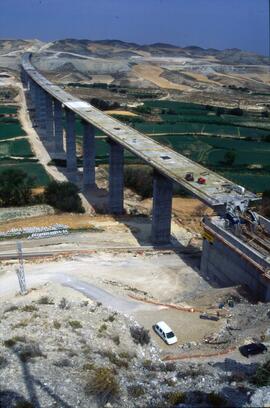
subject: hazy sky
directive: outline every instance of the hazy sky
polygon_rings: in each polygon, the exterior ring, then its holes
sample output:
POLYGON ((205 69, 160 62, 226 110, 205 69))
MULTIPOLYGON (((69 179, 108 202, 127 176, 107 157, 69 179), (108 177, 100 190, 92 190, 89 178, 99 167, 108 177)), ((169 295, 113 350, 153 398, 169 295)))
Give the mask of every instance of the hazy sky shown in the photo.
POLYGON ((265 54, 268 52, 268 0, 0 0, 0 38, 37 38, 43 40, 52 40, 66 38, 108 39, 117 39, 145 44, 156 42, 166 42, 182 46, 195 45, 207 48, 212 47, 220 49, 236 47, 265 54))

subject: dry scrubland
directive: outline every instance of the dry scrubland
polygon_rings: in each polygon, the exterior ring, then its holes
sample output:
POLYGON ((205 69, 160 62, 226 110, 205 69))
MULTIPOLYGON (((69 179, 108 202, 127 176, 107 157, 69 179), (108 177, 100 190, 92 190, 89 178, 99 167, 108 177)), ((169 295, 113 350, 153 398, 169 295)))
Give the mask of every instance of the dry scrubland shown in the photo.
POLYGON ((40 406, 53 407, 58 406, 73 407, 143 407, 172 407, 184 402, 192 406, 200 405, 212 407, 239 406, 262 406, 267 403, 267 388, 262 388, 256 391, 256 381, 257 364, 235 361, 234 357, 211 359, 206 363, 202 360, 162 361, 162 354, 151 331, 150 340, 146 331, 140 329, 133 317, 121 314, 103 307, 100 303, 96 303, 69 289, 49 284, 44 286, 37 287, 22 299, 17 297, 1 303, 0 308, 1 323, 0 368, 1 389, 0 400, 2 406, 17 407, 21 406, 34 407, 40 406))

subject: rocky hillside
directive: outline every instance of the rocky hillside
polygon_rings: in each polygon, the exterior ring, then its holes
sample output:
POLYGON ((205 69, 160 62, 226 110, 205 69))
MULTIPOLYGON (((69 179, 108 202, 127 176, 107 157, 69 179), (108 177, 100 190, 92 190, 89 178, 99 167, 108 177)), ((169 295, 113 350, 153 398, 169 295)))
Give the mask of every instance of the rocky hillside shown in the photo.
POLYGON ((105 308, 99 303, 95 303, 71 290, 49 284, 31 291, 28 295, 22 298, 18 296, 0 303, 0 378, 1 382, 0 395, 0 407, 47 407, 83 408, 114 407, 130 408, 193 407, 233 407, 269 406, 269 362, 262 368, 257 364, 243 364, 229 358, 211 361, 198 360, 164 361, 160 359, 160 351, 151 338, 151 334, 138 325, 132 318, 105 308))

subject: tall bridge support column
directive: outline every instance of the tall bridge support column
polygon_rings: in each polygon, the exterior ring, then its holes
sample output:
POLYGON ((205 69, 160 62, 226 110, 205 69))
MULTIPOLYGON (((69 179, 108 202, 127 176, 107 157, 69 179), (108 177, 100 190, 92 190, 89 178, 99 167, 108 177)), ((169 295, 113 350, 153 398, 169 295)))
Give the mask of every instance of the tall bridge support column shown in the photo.
POLYGON ((53 141, 54 132, 53 117, 53 101, 51 96, 50 96, 47 92, 45 96, 46 98, 46 137, 49 141, 53 141))
POLYGON ((83 127, 83 185, 85 188, 89 187, 93 187, 95 184, 95 130, 94 126, 87 122, 82 121, 83 127))
POLYGON ((160 173, 156 171, 154 172, 153 193, 153 199, 152 222, 152 230, 151 237, 153 244, 161 245, 170 243, 171 225, 172 202, 173 188, 173 182, 169 179, 160 173))
POLYGON ((124 209, 123 201, 124 197, 124 148, 119 144, 115 142, 110 140, 109 143, 110 148, 109 165, 109 210, 111 214, 119 215, 123 213, 124 209))
POLYGON ((75 122, 75 116, 74 112, 73 112, 68 109, 66 111, 66 155, 67 171, 69 174, 69 176, 72 181, 76 181, 77 169, 76 145, 75 122))
POLYGON ((45 129, 46 127, 46 93, 42 88, 38 86, 37 89, 37 102, 35 103, 36 113, 38 124, 40 128, 45 129))
POLYGON ((63 117, 62 104, 58 100, 54 99, 54 113, 53 117, 54 121, 54 134, 55 148, 55 152, 59 153, 63 152, 63 117))
POLYGON ((32 104, 34 104, 36 101, 36 86, 37 86, 31 78, 29 78, 29 93, 32 104))
POLYGON ((28 90, 29 84, 29 79, 28 75, 25 70, 22 69, 21 72, 21 78, 23 86, 26 90, 28 90))

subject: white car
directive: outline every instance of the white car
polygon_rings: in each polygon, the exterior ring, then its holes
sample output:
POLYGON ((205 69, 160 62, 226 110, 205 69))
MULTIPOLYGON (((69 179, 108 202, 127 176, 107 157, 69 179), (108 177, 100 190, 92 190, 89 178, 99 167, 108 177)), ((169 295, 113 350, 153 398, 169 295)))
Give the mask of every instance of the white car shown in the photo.
POLYGON ((154 328, 155 332, 169 345, 175 344, 177 342, 177 338, 170 327, 163 321, 159 321, 161 322, 156 323, 153 328, 154 328))

